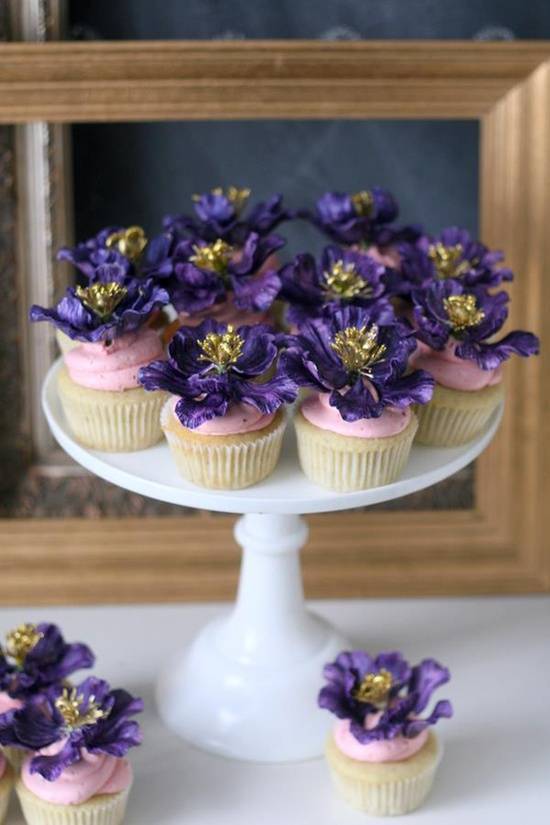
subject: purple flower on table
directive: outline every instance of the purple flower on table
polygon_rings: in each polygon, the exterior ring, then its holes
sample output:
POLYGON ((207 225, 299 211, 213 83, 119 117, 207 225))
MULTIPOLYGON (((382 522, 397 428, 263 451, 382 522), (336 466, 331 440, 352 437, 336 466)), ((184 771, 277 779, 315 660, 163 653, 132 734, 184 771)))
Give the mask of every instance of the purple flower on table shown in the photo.
POLYGON ((509 296, 504 292, 492 294, 483 289, 467 286, 455 279, 434 282, 429 288, 413 291, 414 317, 418 328, 416 334, 418 338, 433 349, 442 350, 450 340, 456 342, 455 355, 460 358, 473 360, 482 369, 493 370, 513 354, 525 357, 539 353, 539 339, 530 332, 518 331, 510 332, 498 341, 491 340, 502 328, 508 316, 508 306, 509 296))
POLYGON ((394 312, 389 300, 384 296, 386 267, 367 254, 356 250, 347 250, 331 244, 325 248, 318 263, 311 254, 301 254, 280 270, 281 288, 280 297, 288 302, 287 320, 298 327, 306 320, 319 317, 326 308, 335 309, 349 304, 371 308, 371 312, 378 323, 388 323, 394 320, 394 312))
POLYGON ((387 406, 402 408, 418 403, 427 403, 433 394, 434 380, 427 372, 420 369, 407 374, 408 360, 416 345, 413 332, 409 325, 400 321, 380 326, 374 322, 370 310, 362 307, 349 306, 335 311, 328 311, 319 319, 304 322, 297 336, 286 336, 288 349, 281 354, 281 365, 285 372, 296 384, 314 389, 321 393, 330 393, 329 405, 336 407, 345 421, 352 422, 360 419, 380 417, 387 406))
POLYGON ((438 236, 421 235, 414 243, 403 243, 399 245, 401 260, 399 288, 400 294, 408 295, 413 289, 426 288, 436 281, 451 279, 458 280, 468 287, 492 287, 513 279, 513 272, 508 268, 499 266, 504 257, 502 252, 489 249, 478 240, 472 239, 467 230, 456 227, 445 228, 438 236))
POLYGON ((108 264, 117 264, 124 270, 126 275, 130 277, 138 275, 142 256, 148 245, 148 241, 143 229, 138 226, 123 227, 119 226, 110 226, 101 230, 94 236, 72 247, 62 247, 59 251, 57 256, 58 260, 70 262, 89 279, 93 280, 100 266, 108 264))
POLYGON ((307 218, 336 243, 348 245, 371 242, 377 242, 380 230, 395 220, 398 214, 398 205, 391 193, 379 187, 374 187, 370 190, 362 190, 352 195, 339 192, 326 192, 317 202, 313 213, 306 210, 300 213, 301 217, 307 218))
POLYGON ((237 248, 218 237, 212 244, 200 239, 176 241, 173 234, 167 233, 163 239, 156 239, 154 249, 159 253, 153 269, 146 268, 147 273, 159 277, 161 270, 166 278, 163 282, 177 311, 192 314, 207 310, 231 297, 237 309, 253 312, 264 312, 270 307, 280 291, 280 279, 276 271, 271 269, 261 271, 269 257, 284 244, 284 240, 275 234, 262 237, 256 233, 249 233, 242 247, 237 248))
POLYGON ((107 682, 90 676, 76 687, 59 685, 28 699, 23 708, 0 715, 0 744, 35 751, 48 748, 59 743, 61 750, 50 755, 38 754, 32 758, 30 766, 31 773, 38 773, 49 781, 55 781, 67 767, 81 760, 83 749, 93 754, 102 753, 120 758, 124 756, 131 747, 139 745, 142 740, 139 724, 130 718, 143 710, 143 702, 121 689, 112 690, 107 682))
POLYGON ((95 658, 89 647, 81 643, 67 643, 56 624, 45 623, 35 624, 27 623, 17 627, 7 635, 5 644, 0 650, 0 689, 14 699, 24 699, 50 686, 61 682, 76 671, 93 666, 95 658))
POLYGON ((222 324, 212 319, 208 319, 196 327, 181 327, 169 344, 167 361, 155 361, 139 370, 138 379, 147 390, 162 389, 180 397, 174 411, 183 425, 192 429, 215 417, 225 416, 231 404, 245 403, 265 414, 273 413, 286 403, 293 403, 297 394, 297 386, 279 367, 275 375, 266 381, 262 378, 275 362, 279 351, 279 338, 269 325, 241 326, 236 329, 231 325, 222 324))
POLYGON ((163 223, 164 229, 175 234, 179 238, 198 238, 208 243, 221 239, 234 246, 241 246, 252 231, 262 237, 269 234, 280 224, 294 217, 294 213, 283 206, 282 194, 274 195, 264 202, 259 202, 250 209, 247 214, 243 214, 250 196, 250 190, 231 186, 225 192, 220 186, 208 192, 193 196, 195 215, 183 214, 165 216, 163 223))
POLYGON ((340 653, 335 661, 325 666, 324 674, 327 684, 320 691, 318 701, 320 707, 328 710, 341 719, 350 720, 350 732, 361 744, 403 736, 412 738, 440 719, 452 717, 452 705, 447 699, 438 701, 431 713, 425 718, 418 717, 427 707, 435 690, 450 680, 449 670, 432 659, 426 659, 412 668, 399 652, 384 652, 373 658, 363 650, 340 653), (370 715, 370 725, 365 726, 370 715))
POLYGON ((155 311, 168 303, 170 299, 166 290, 155 284, 153 279, 128 278, 124 268, 117 264, 105 264, 98 267, 91 278, 87 287, 69 287, 64 296, 54 308, 45 308, 35 305, 31 307, 29 315, 31 321, 48 321, 72 339, 89 342, 107 341, 143 326, 155 311))

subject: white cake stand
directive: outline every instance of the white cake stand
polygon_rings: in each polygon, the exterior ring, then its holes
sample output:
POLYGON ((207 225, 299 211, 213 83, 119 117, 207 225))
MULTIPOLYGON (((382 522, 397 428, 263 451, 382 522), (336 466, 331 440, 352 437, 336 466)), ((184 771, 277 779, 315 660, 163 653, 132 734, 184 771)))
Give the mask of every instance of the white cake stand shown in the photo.
POLYGON ((444 449, 414 447, 403 477, 394 484, 355 493, 338 494, 323 490, 306 480, 299 467, 291 426, 275 473, 261 483, 243 491, 206 491, 183 480, 177 473, 165 442, 137 453, 103 453, 86 449, 73 439, 64 417, 55 387, 60 361, 50 369, 43 388, 43 408, 52 431, 60 446, 76 461, 101 478, 144 496, 188 507, 244 514, 237 522, 234 536, 244 552, 236 603, 232 611, 205 627, 188 650, 181 652, 160 679, 157 694, 159 711, 167 726, 198 747, 229 757, 260 762, 284 762, 319 757, 331 718, 315 706, 323 665, 350 644, 333 628, 305 607, 298 552, 307 541, 308 527, 300 515, 362 507, 407 495, 447 478, 471 462, 485 449, 498 427, 502 410, 495 414, 486 432, 465 447, 444 449))

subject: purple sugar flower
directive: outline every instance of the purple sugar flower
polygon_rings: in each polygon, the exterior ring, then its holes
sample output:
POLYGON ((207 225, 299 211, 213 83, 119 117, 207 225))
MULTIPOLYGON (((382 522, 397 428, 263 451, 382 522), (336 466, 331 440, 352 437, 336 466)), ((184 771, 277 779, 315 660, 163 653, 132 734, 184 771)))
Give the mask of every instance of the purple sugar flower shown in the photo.
POLYGON ((458 280, 450 279, 433 283, 429 288, 413 291, 414 313, 418 338, 433 349, 442 350, 449 341, 456 341, 455 355, 460 358, 472 360, 482 369, 491 370, 514 354, 525 357, 539 353, 539 339, 530 332, 512 331, 499 341, 490 340, 503 327, 508 315, 508 295, 504 292, 492 294, 480 288, 469 288, 458 280))
POLYGON ((101 230, 94 236, 83 242, 78 243, 75 247, 62 247, 59 251, 57 256, 58 260, 69 261, 90 280, 94 278, 99 267, 106 264, 117 264, 124 269, 126 276, 133 277, 139 274, 139 266, 142 255, 147 246, 147 239, 142 228, 137 226, 132 226, 127 228, 119 226, 110 226, 101 230))
POLYGON ((336 243, 348 245, 360 243, 377 242, 378 234, 382 227, 394 221, 398 214, 398 205, 391 193, 379 187, 374 187, 370 190, 363 190, 352 195, 339 192, 327 192, 317 201, 314 213, 303 211, 300 216, 307 218, 336 243))
POLYGON ((76 687, 59 685, 30 698, 21 709, 8 711, 0 716, 0 744, 35 751, 60 743, 59 751, 51 755, 39 754, 33 757, 30 767, 31 773, 38 773, 48 781, 55 781, 67 767, 81 760, 83 748, 93 754, 102 753, 121 758, 126 754, 130 747, 140 745, 142 738, 139 723, 129 718, 143 710, 143 702, 121 689, 111 690, 108 682, 90 676, 76 687))
POLYGON ((128 278, 124 268, 117 264, 105 264, 98 267, 94 272, 87 287, 69 287, 60 302, 54 308, 45 308, 35 305, 30 308, 30 321, 47 321, 53 324, 72 339, 89 342, 108 341, 123 334, 137 329, 144 325, 154 311, 168 303, 170 299, 166 290, 156 285, 152 279, 143 280, 135 278, 128 278))
POLYGON ((195 216, 185 214, 165 216, 163 223, 164 229, 175 234, 180 239, 185 238, 200 239, 209 244, 220 239, 234 246, 242 246, 248 236, 252 231, 262 237, 269 234, 281 223, 294 217, 294 213, 283 207, 281 194, 274 195, 264 202, 257 203, 247 214, 242 216, 250 194, 250 189, 239 189, 232 186, 225 192, 219 187, 209 192, 194 196, 194 204, 195 216))
POLYGON ((332 245, 325 248, 319 263, 309 254, 301 254, 296 256, 293 262, 283 267, 280 272, 282 286, 280 296, 290 304, 287 314, 287 320, 299 327, 306 320, 319 317, 326 308, 335 309, 349 304, 371 308, 371 313, 378 323, 389 323, 394 320, 393 308, 384 294, 385 289, 384 278, 387 269, 367 254, 356 250, 348 250, 332 245))
POLYGON ((426 371, 418 370, 406 374, 409 357, 416 345, 412 329, 405 322, 397 321, 392 324, 377 326, 369 310, 361 307, 351 306, 327 312, 320 319, 305 322, 297 336, 286 336, 289 349, 281 354, 281 365, 285 372, 297 385, 309 387, 323 393, 330 393, 330 405, 336 407, 345 421, 351 422, 364 418, 378 418, 387 406, 402 408, 415 404, 429 401, 433 392, 434 380, 426 371))
POLYGON ((8 634, 4 648, 0 650, 0 689, 13 698, 26 698, 54 684, 60 683, 75 671, 93 666, 95 658, 90 649, 82 643, 66 643, 57 625, 45 623, 36 625, 27 623, 16 628, 8 634))
POLYGON ((274 363, 278 353, 278 338, 270 326, 264 325, 234 327, 208 319, 195 328, 182 326, 169 344, 167 360, 153 362, 139 371, 138 380, 148 390, 162 389, 180 397, 175 408, 176 415, 184 426, 192 429, 215 417, 225 416, 231 404, 246 403, 266 414, 274 413, 282 404, 294 402, 298 391, 293 381, 279 368, 275 376, 265 381, 258 381, 274 363))
POLYGON ((324 676, 328 684, 321 689, 318 699, 319 706, 330 711, 339 718, 350 720, 350 732, 362 744, 403 736, 412 738, 440 719, 452 717, 452 706, 448 700, 439 700, 428 717, 422 719, 417 716, 426 709, 435 690, 450 679, 449 670, 432 659, 426 659, 412 669, 400 652, 383 652, 374 658, 362 651, 340 653, 335 661, 324 667, 324 676), (369 715, 375 715, 367 729, 365 723, 369 715))
POLYGON ((274 270, 261 271, 269 257, 284 244, 284 240, 275 234, 261 237, 256 233, 250 233, 241 248, 233 247, 221 238, 209 243, 199 239, 174 241, 174 234, 167 233, 163 239, 156 239, 151 246, 157 256, 152 268, 146 267, 147 274, 168 276, 164 283, 170 294, 172 302, 177 311, 192 314, 200 312, 226 300, 230 295, 239 310, 254 312, 264 312, 271 306, 280 289, 280 278, 274 270))
POLYGON ((492 287, 513 279, 513 274, 510 269, 498 266, 504 257, 502 252, 490 250, 479 241, 472 239, 467 230, 456 227, 445 228, 437 237, 423 235, 411 243, 403 243, 398 246, 402 261, 398 289, 401 294, 408 294, 414 289, 429 287, 434 281, 450 279, 460 280, 466 287, 492 287))

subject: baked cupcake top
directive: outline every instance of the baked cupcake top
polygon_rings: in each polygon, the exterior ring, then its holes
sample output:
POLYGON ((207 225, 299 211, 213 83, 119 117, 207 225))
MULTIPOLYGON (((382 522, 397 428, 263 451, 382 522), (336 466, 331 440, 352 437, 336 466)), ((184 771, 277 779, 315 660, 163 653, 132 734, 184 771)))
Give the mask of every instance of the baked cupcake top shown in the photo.
POLYGON ((449 670, 430 657, 412 667, 399 651, 380 652, 376 657, 362 650, 340 652, 335 661, 325 666, 323 673, 327 683, 321 690, 318 697, 319 706, 330 711, 339 719, 349 721, 349 732, 362 746, 382 740, 392 740, 398 737, 415 738, 443 718, 451 718, 453 711, 449 700, 439 700, 427 716, 420 716, 426 711, 435 690, 450 680, 449 670))
POLYGON ((88 286, 68 287, 63 298, 53 308, 44 308, 36 305, 32 306, 29 313, 31 321, 48 321, 70 338, 84 342, 100 342, 107 343, 129 332, 137 330, 145 325, 154 312, 169 302, 169 296, 165 289, 157 285, 153 279, 143 279, 129 276, 126 269, 118 263, 104 263, 95 268, 90 276, 88 286))
POLYGON ((169 344, 167 361, 155 361, 139 370, 139 382, 148 390, 162 389, 180 397, 175 406, 176 416, 184 426, 193 429, 214 418, 226 415, 232 404, 247 404, 265 414, 273 413, 286 403, 293 403, 297 394, 297 387, 279 363, 273 377, 266 377, 278 357, 280 338, 269 325, 233 327, 208 319, 196 327, 181 327, 169 344))
POLYGON ((380 417, 387 406, 402 409, 416 403, 425 403, 431 399, 435 380, 424 370, 416 370, 407 374, 408 360, 416 345, 412 329, 404 323, 396 321, 392 324, 378 325, 368 309, 352 306, 324 312, 320 319, 305 322, 298 335, 286 337, 288 349, 280 355, 283 370, 297 385, 312 388, 321 393, 329 393, 329 405, 336 408, 344 421, 353 422, 360 419, 380 417))
POLYGON ((492 339, 502 328, 508 316, 509 295, 503 291, 493 294, 480 287, 470 287, 458 279, 448 279, 435 282, 425 289, 417 289, 412 292, 417 338, 433 350, 442 351, 451 343, 456 358, 473 360, 482 370, 493 370, 513 354, 525 357, 539 353, 539 340, 533 333, 522 331, 512 331, 496 342, 492 339))
POLYGON ((394 321, 394 310, 385 294, 385 281, 386 267, 367 253, 330 244, 324 250, 318 262, 311 254, 300 254, 280 270, 281 286, 280 297, 289 303, 286 319, 289 323, 298 327, 306 320, 319 317, 326 308, 333 310, 346 305, 369 307, 373 321, 384 324, 394 321))
POLYGON ((58 260, 70 262, 89 279, 93 279, 98 267, 103 264, 109 264, 116 263, 122 268, 127 276, 139 276, 144 258, 144 254, 148 245, 148 240, 143 229, 139 226, 110 226, 102 229, 94 236, 72 247, 62 247, 58 252, 57 256, 58 260))
POLYGON ((25 699, 50 686, 60 683, 76 671, 94 666, 95 657, 88 646, 82 643, 66 643, 58 626, 50 623, 25 623, 13 629, 7 634, 4 645, 0 649, 0 689, 14 699, 25 699))

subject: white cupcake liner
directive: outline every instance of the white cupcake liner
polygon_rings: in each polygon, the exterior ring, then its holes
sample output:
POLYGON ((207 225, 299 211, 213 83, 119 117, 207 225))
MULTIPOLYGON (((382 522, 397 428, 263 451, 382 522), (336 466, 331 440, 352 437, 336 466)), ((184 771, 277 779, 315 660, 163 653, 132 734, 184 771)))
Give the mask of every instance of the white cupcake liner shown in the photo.
POLYGON ((1 751, 13 769, 18 773, 26 756, 29 752, 22 749, 9 746, 2 746, 1 751))
POLYGON ((451 447, 460 446, 469 442, 484 431, 493 413, 500 403, 504 394, 501 387, 498 391, 485 394, 481 391, 468 394, 467 403, 463 403, 465 393, 458 391, 446 390, 442 393, 437 387, 433 400, 425 405, 418 406, 416 411, 419 419, 419 425, 415 441, 426 446, 451 447))
POLYGON ((342 436, 338 434, 326 431, 312 425, 298 412, 295 422, 297 435, 299 459, 304 473, 312 482, 328 489, 340 492, 351 492, 389 484, 399 478, 407 463, 417 426, 417 417, 413 415, 405 431, 394 436, 372 439, 342 436))
POLYGON ((78 805, 60 805, 44 801, 28 790, 20 779, 16 786, 16 790, 27 825, 120 825, 124 819, 129 789, 115 794, 106 794, 100 795, 78 805))
POLYGON ((13 782, 13 775, 11 770, 8 766, 0 780, 0 824, 4 823, 10 801, 13 782))
POLYGON ((224 436, 210 437, 206 436, 203 444, 196 438, 186 438, 185 427, 176 433, 166 425, 168 417, 173 415, 173 402, 171 398, 164 406, 161 416, 161 422, 172 454, 179 471, 182 476, 196 485, 211 489, 242 489, 257 483, 272 473, 279 459, 286 422, 284 414, 278 425, 264 435, 261 430, 245 435, 257 437, 238 443, 224 443, 224 436))

